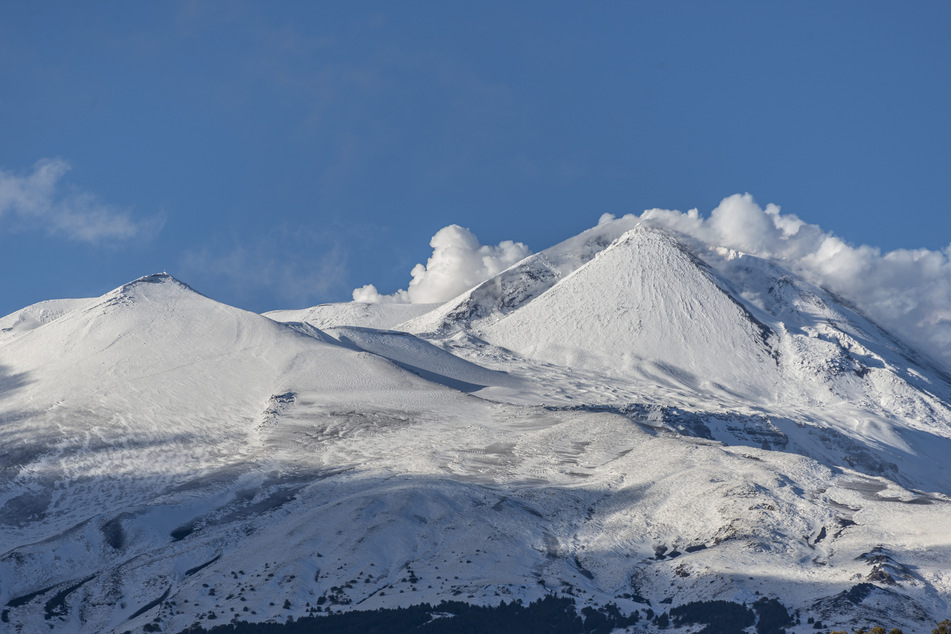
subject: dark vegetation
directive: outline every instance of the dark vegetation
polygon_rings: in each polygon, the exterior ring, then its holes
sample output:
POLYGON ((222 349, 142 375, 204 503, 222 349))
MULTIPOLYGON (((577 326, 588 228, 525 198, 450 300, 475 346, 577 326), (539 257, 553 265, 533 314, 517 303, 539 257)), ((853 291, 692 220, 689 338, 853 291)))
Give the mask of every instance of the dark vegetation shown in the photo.
MULTIPOLYGON (((756 601, 751 609, 745 605, 726 601, 699 601, 679 606, 670 610, 670 616, 677 627, 696 624, 706 626, 698 632, 710 634, 742 634, 747 628, 755 623, 757 634, 783 634, 787 627, 794 625, 795 621, 786 608, 777 599, 763 597, 756 601)), ((667 624, 658 620, 658 624, 667 624)))
POLYGON ((744 634, 744 630, 755 623, 755 614, 744 605, 725 601, 701 601, 675 607, 670 610, 670 615, 676 627, 693 624, 706 625, 703 629, 699 630, 699 634, 744 634))
MULTIPOLYGON (((402 608, 344 612, 290 619, 285 623, 259 623, 237 622, 206 628, 196 625, 179 634, 372 634, 420 632, 431 634, 508 633, 599 634, 634 625, 642 618, 638 610, 625 617, 614 603, 597 609, 587 606, 578 611, 573 598, 548 596, 525 606, 520 601, 492 607, 445 600, 436 606, 423 604, 402 608)), ((788 628, 799 623, 798 616, 794 617, 778 599, 763 597, 750 606, 726 601, 702 601, 681 605, 659 614, 648 608, 642 608, 648 619, 663 630, 671 626, 702 625, 697 634, 741 634, 755 624, 756 634, 784 634, 788 628)), ((876 626, 855 630, 852 634, 904 634, 901 629, 876 626)), ((951 634, 951 621, 946 619, 931 630, 933 634, 951 634)), ((831 630, 810 618, 808 622, 825 634, 851 634, 847 631, 831 630)))
MULTIPOLYGON (((424 604, 403 608, 348 612, 304 617, 284 623, 233 623, 205 629, 200 626, 194 626, 181 634, 291 634, 299 632, 346 634, 420 632, 446 634, 485 632, 592 634, 609 632, 634 625, 642 618, 639 610, 625 616, 614 603, 597 609, 587 606, 578 611, 574 599, 549 596, 525 606, 519 602, 503 603, 496 607, 476 606, 459 602, 443 602, 435 606, 424 604)), ((662 628, 695 624, 705 626, 699 631, 711 634, 743 633, 743 629, 755 624, 757 634, 783 634, 786 627, 794 625, 794 619, 777 599, 761 598, 751 607, 726 601, 696 602, 672 608, 669 613, 655 614, 651 609, 643 609, 646 617, 662 628)))
POLYGON ((196 625, 181 634, 283 634, 310 633, 354 634, 420 632, 431 634, 460 634, 490 632, 504 633, 573 634, 607 634, 615 629, 635 624, 639 619, 638 611, 625 617, 613 603, 599 609, 584 607, 579 616, 573 599, 548 596, 526 606, 518 602, 502 603, 496 607, 477 606, 459 602, 443 602, 436 606, 424 604, 404 608, 357 611, 302 618, 282 624, 268 623, 234 623, 206 629, 196 625))
POLYGON ((758 619, 756 627, 757 634, 781 634, 786 631, 785 628, 794 624, 794 620, 786 608, 777 599, 773 598, 768 599, 764 597, 756 601, 753 605, 753 609, 757 613, 758 619))

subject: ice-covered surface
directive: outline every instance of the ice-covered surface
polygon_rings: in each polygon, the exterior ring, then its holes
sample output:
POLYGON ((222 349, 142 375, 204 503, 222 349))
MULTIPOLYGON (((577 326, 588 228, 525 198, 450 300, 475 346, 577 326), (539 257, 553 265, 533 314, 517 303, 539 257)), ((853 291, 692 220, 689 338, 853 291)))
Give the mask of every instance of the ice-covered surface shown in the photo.
MULTIPOLYGON (((713 599, 747 603, 774 596, 801 619, 791 631, 812 632, 808 617, 843 628, 877 621, 921 632, 951 612, 951 388, 946 370, 908 348, 832 296, 771 263, 634 224, 598 227, 527 259, 439 308, 354 304, 256 315, 214 302, 167 275, 147 276, 96 299, 46 302, 0 319, 0 623, 16 632, 179 631, 195 623, 211 626, 236 620, 277 621, 319 612, 404 606, 447 599, 487 604, 559 594, 586 606, 616 603, 621 611, 659 614, 677 605, 713 599)), ((635 631, 656 631, 657 625, 643 617, 635 631)))

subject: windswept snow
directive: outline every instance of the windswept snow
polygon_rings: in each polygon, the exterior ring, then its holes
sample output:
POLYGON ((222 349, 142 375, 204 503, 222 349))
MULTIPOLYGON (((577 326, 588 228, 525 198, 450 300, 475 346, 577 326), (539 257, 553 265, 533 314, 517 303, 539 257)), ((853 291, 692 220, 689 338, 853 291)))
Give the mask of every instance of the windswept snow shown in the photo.
POLYGON ((22 334, 30 331, 42 325, 55 320, 72 311, 94 301, 90 299, 63 299, 43 301, 0 318, 0 343, 10 340, 22 334))
POLYGON ((382 329, 390 329, 403 322, 430 311, 438 305, 431 304, 347 302, 343 303, 323 304, 309 308, 296 310, 278 310, 264 313, 265 316, 280 322, 307 322, 321 329, 339 326, 352 326, 382 329))

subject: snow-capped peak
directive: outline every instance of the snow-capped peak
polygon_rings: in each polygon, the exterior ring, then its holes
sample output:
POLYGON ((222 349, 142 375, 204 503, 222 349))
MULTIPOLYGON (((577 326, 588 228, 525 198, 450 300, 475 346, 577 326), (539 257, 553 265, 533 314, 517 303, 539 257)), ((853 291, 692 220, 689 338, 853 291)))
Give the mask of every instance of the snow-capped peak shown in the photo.
POLYGON ((530 302, 480 331, 486 340, 533 358, 561 365, 595 370, 646 381, 649 377, 700 392, 732 392, 754 400, 773 399, 777 382, 777 366, 771 346, 771 332, 719 286, 713 273, 666 232, 643 224, 623 234, 595 257, 530 302))
POLYGON ((433 606, 446 599, 484 606, 557 597, 584 615, 643 632, 694 630, 711 606, 731 611, 762 632, 772 623, 802 634, 821 624, 843 629, 879 623, 923 631, 951 609, 947 527, 951 513, 951 382, 943 372, 832 295, 773 262, 704 243, 630 218, 607 222, 520 262, 425 315, 413 304, 342 304, 258 315, 213 301, 165 273, 142 277, 98 298, 41 303, 0 319, 0 623, 20 631, 181 631, 226 620, 281 623, 349 611, 415 607, 433 619, 446 617, 433 606))

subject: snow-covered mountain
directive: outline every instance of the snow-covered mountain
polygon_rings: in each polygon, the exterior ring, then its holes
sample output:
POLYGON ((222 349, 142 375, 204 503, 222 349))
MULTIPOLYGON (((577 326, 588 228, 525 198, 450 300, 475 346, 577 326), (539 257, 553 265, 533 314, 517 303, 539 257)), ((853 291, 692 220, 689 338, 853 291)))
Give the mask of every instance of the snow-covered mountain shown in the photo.
MULTIPOLYGON (((141 278, 97 299, 47 301, 0 319, 0 628, 26 632, 166 631, 244 622, 257 623, 457 601, 480 606, 557 597, 570 599, 589 629, 601 617, 631 631, 692 631, 729 611, 735 627, 708 631, 804 632, 878 623, 922 632, 951 613, 951 383, 947 369, 906 346, 837 298, 769 261, 691 240, 645 223, 624 219, 606 223, 534 255, 443 305, 337 304, 257 315, 215 302, 165 274, 141 278)), ((430 609, 431 624, 448 622, 447 607, 430 609)))

